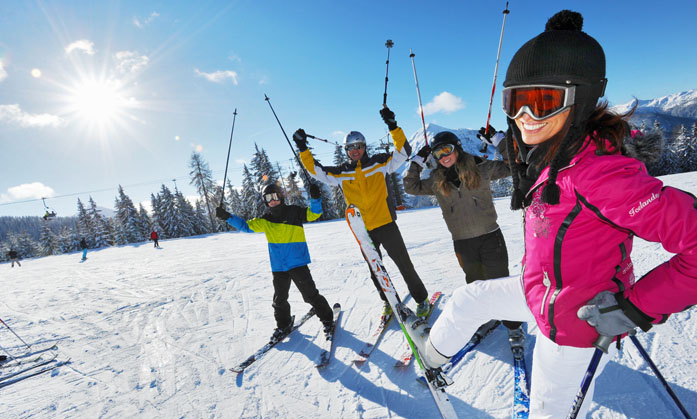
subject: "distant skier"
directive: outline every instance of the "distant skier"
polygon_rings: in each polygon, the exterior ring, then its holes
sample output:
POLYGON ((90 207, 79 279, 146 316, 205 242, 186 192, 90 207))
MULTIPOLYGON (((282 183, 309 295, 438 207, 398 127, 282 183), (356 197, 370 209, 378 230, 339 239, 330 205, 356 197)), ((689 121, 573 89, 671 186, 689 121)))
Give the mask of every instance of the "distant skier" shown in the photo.
MULTIPOLYGON (((388 189, 386 183, 386 175, 395 172, 407 159, 411 152, 411 148, 402 129, 397 126, 394 113, 385 106, 380 113, 390 131, 395 147, 393 153, 377 153, 369 157, 366 148, 366 140, 359 131, 350 131, 344 139, 344 148, 351 161, 335 167, 325 167, 315 160, 307 146, 307 135, 303 129, 299 129, 294 133, 293 138, 299 151, 302 163, 312 177, 326 184, 341 187, 347 204, 354 204, 360 211, 371 239, 379 254, 381 244, 397 266, 405 281, 412 297, 417 303, 417 315, 426 316, 431 309, 426 288, 415 270, 396 222, 397 215, 388 197, 388 189)), ((391 314, 392 310, 374 273, 370 270, 371 278, 383 302, 383 315, 391 314)))
POLYGON ((18 254, 14 249, 9 249, 11 250, 7 252, 7 255, 11 262, 11 266, 13 269, 15 262, 20 268, 21 266, 18 254))
MULTIPOLYGON (((534 418, 554 418, 567 417, 594 352, 593 344, 601 336, 617 339, 638 327, 645 331, 697 303, 697 215, 695 197, 649 175, 643 162, 626 155, 653 147, 640 133, 631 132, 627 121, 637 106, 621 116, 608 110, 608 102, 600 100, 607 82, 604 50, 596 40, 582 31, 583 16, 565 9, 548 20, 545 31, 523 45, 512 58, 503 85, 503 106, 509 126, 507 138, 514 188, 510 207, 524 210, 524 252, 521 275, 476 282, 457 289, 428 334, 422 325, 409 329, 427 367, 437 367, 458 351, 481 323, 491 318, 509 318, 536 323, 538 329, 532 361, 529 417, 534 418), (672 254, 670 260, 650 270, 639 280, 634 275, 631 253, 634 236, 660 244, 672 254)), ((585 417, 592 400, 595 382, 591 383, 577 417, 585 417)), ((611 357, 603 356, 597 369, 598 376, 611 357)), ((610 345, 609 352, 617 352, 616 345, 610 345)))
POLYGON ((55 211, 50 211, 49 213, 48 209, 43 217, 44 220, 47 221, 51 219, 56 217, 56 215, 55 211))
POLYGON ((325 336, 332 336, 334 327, 333 311, 325 298, 318 291, 309 269, 310 257, 304 233, 303 223, 316 220, 322 215, 322 208, 319 186, 313 184, 310 188, 311 205, 307 208, 295 205, 285 205, 282 189, 278 185, 272 183, 265 186, 262 191, 263 200, 268 209, 262 217, 246 221, 238 216, 230 214, 221 206, 216 209, 216 216, 242 232, 250 233, 264 232, 267 238, 274 288, 273 304, 274 314, 277 326, 269 342, 276 342, 284 338, 292 328, 291 308, 288 302, 288 294, 291 282, 295 283, 305 302, 311 305, 322 323, 325 336))
MULTIPOLYGON (((507 247, 498 223, 491 190, 491 181, 510 176, 510 169, 508 163, 502 160, 494 161, 480 158, 465 152, 458 137, 450 131, 436 133, 430 145, 425 145, 411 160, 411 165, 403 181, 405 192, 414 195, 435 195, 441 208, 443 217, 452 237, 455 254, 468 284, 478 281, 509 276, 507 247), (437 167, 432 170, 427 179, 421 179, 421 172, 430 156, 436 161, 437 167)), ((521 322, 506 320, 502 320, 508 331, 511 348, 515 356, 519 357, 523 356, 524 333, 521 322)), ((489 130, 482 128, 480 132, 493 146, 501 145, 501 154, 505 155, 505 142, 501 141, 505 135, 489 126, 489 130)), ((480 327, 477 332, 480 336, 486 335, 491 328, 498 325, 498 320, 491 320, 480 327)))
POLYGON ((87 252, 88 246, 86 241, 84 237, 82 237, 80 243, 80 247, 82 250, 82 259, 80 260, 85 261, 87 258, 87 252))
POLYGON ((154 243, 154 247, 156 248, 160 248, 158 241, 159 237, 158 233, 153 229, 150 234, 150 241, 151 239, 154 243))

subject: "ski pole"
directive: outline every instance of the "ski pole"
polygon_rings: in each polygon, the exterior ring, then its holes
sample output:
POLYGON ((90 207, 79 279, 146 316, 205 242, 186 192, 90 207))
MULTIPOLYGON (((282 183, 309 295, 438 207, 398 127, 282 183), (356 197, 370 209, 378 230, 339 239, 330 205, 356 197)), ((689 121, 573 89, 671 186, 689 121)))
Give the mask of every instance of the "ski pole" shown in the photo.
POLYGON ((609 346, 612 342, 613 337, 600 335, 594 343, 596 348, 583 379, 581 383, 581 386, 575 398, 567 418, 570 419, 575 419, 578 414, 591 383, 596 371, 603 353, 607 353, 609 346))
POLYGON ((0 349, 6 353, 12 360, 17 361, 17 360, 8 350, 1 346, 0 345, 0 349))
POLYGON ((687 411, 660 372, 643 347, 640 343, 638 339, 634 335, 630 335, 630 338, 644 359, 649 365, 652 370, 661 383, 675 403, 686 419, 691 419, 691 417, 687 411))
POLYGON ((1 319, 0 318, 0 322, 4 325, 28 348, 31 349, 31 346, 26 343, 21 337, 14 332, 14 330, 1 319))
MULTIPOLYGON (((492 89, 489 106, 486 124, 485 127, 485 135, 489 134, 488 133, 492 107, 495 90, 496 82, 502 43, 504 33, 506 18, 509 13, 508 7, 508 3, 507 1, 505 9, 502 13, 503 13, 503 22, 500 37, 498 48, 493 81, 492 89)), ((486 151, 488 147, 487 143, 483 143, 482 152, 486 151)))
POLYGON ((389 60, 390 50, 393 46, 394 45, 393 41, 388 39, 385 44, 387 48, 386 72, 385 79, 385 87, 383 99, 383 107, 386 107, 387 91, 388 78, 389 60))
POLYGON ((298 155, 293 148, 287 135, 281 123, 270 102, 270 98, 265 94, 265 98, 281 130, 290 148, 293 153, 300 168, 301 168, 304 175, 305 181, 308 186, 312 184, 310 180, 309 175, 303 165, 298 155))
POLYGON ((342 146, 342 145, 336 142, 321 138, 311 135, 307 134, 307 137, 330 144, 333 144, 338 146, 342 146))
POLYGON ((426 129, 423 108, 421 98, 419 85, 415 65, 415 61, 414 59, 415 55, 412 49, 410 49, 410 56, 412 63, 413 70, 415 81, 420 112, 421 116, 424 135, 426 145, 429 145, 426 129))
POLYGON ((230 138, 229 143, 228 151, 227 155, 225 171, 221 194, 220 207, 222 207, 223 206, 225 186, 229 162, 229 158, 231 149, 231 145, 233 136, 235 123, 237 112, 236 107, 233 113, 233 120, 230 138))

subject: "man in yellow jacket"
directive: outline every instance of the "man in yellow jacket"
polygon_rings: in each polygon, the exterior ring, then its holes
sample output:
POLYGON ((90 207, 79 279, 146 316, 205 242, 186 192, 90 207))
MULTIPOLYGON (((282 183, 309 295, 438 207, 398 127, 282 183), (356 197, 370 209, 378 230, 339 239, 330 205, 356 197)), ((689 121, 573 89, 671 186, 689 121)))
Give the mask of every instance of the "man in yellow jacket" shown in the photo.
MULTIPOLYGON (((380 153, 370 156, 366 153, 366 140, 359 131, 352 131, 344 138, 344 148, 351 161, 338 166, 323 166, 315 160, 307 146, 307 135, 303 129, 299 129, 294 133, 293 138, 300 152, 300 157, 303 165, 314 179, 332 186, 338 186, 342 188, 346 203, 355 205, 360 211, 369 234, 378 252, 381 244, 401 272, 411 295, 417 303, 417 315, 424 316, 430 311, 427 290, 415 270, 409 256, 401 234, 396 223, 396 212, 389 202, 386 181, 386 175, 395 171, 407 160, 411 152, 411 148, 402 129, 397 126, 394 113, 385 106, 380 113, 390 131, 395 147, 393 153, 380 153)), ((391 314, 391 309, 377 279, 371 269, 371 278, 384 303, 385 314, 391 314)))

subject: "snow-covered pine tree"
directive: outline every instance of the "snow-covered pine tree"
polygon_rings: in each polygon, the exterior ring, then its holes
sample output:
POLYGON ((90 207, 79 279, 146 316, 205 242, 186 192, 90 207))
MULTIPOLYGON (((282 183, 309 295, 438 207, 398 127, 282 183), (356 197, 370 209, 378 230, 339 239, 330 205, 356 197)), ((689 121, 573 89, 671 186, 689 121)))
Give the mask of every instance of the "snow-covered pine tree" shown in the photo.
POLYGON ((112 235, 111 238, 111 243, 116 246, 121 246, 127 243, 124 228, 121 222, 117 216, 115 216, 108 219, 110 226, 110 230, 112 235))
POLYGON ((160 226, 169 238, 175 238, 180 237, 181 232, 180 229, 180 224, 173 195, 166 185, 162 184, 160 192, 158 193, 160 214, 158 221, 160 226))
POLYGON ((252 174, 245 163, 243 166, 243 173, 241 197, 242 206, 241 208, 241 212, 237 215, 246 220, 261 216, 265 210, 265 209, 260 192, 257 188, 252 174))
POLYGON ((268 156, 263 148, 260 150, 255 142, 255 152, 251 160, 249 170, 252 176, 256 192, 256 198, 253 209, 254 217, 259 217, 266 211, 266 207, 260 193, 264 186, 271 183, 276 183, 278 180, 278 175, 269 160, 268 156))
POLYGON ((139 242, 146 240, 150 237, 151 227, 152 222, 147 212, 142 203, 140 203, 139 208, 138 216, 138 220, 139 242))
MULTIPOLYGON (((151 193, 151 202, 152 212, 151 225, 151 229, 157 231, 159 235, 160 239, 170 238, 165 230, 164 230, 160 221, 163 217, 159 195, 159 193, 157 196, 151 193)), ((149 238, 150 231, 147 236, 149 238)))
POLYGON ((123 230, 124 237, 127 243, 132 243, 142 241, 142 236, 139 230, 139 222, 138 213, 131 199, 125 193, 121 185, 118 185, 118 196, 116 199, 116 217, 119 221, 123 230))
POLYGON ((195 228, 197 220, 193 206, 189 203, 181 192, 175 188, 175 203, 181 225, 180 226, 182 236, 192 236, 197 234, 195 228))
POLYGON ((100 214, 96 204, 90 195, 88 202, 90 207, 87 211, 91 222, 94 227, 94 234, 93 239, 95 248, 100 248, 112 245, 111 239, 112 233, 110 230, 109 222, 100 214))
MULTIPOLYGON (((331 186, 331 195, 330 202, 334 212, 338 218, 344 217, 346 207, 346 203, 343 191, 340 186, 331 186)), ((334 152, 333 163, 335 166, 339 166, 349 161, 344 149, 341 145, 337 145, 334 152)))
POLYGON ((305 199, 298 185, 297 172, 290 172, 284 182, 285 183, 286 203, 289 205, 297 205, 302 206, 306 205, 305 199))
POLYGON ((194 186, 205 204, 205 208, 210 225, 211 231, 215 231, 217 227, 214 219, 215 209, 217 202, 215 198, 215 184, 212 177, 212 173, 207 162, 204 161, 200 154, 194 151, 192 154, 189 166, 190 170, 189 174, 191 178, 190 184, 194 186))
POLYGON ((208 217, 205 211, 204 205, 202 204, 201 200, 197 200, 195 205, 196 221, 195 228, 196 234, 206 234, 210 232, 210 224, 208 220, 208 217))
POLYGON ((78 197, 77 203, 78 211, 78 220, 76 226, 76 230, 78 235, 85 238, 89 248, 95 248, 94 236, 95 238, 95 229, 91 219, 86 209, 78 197))
POLYGON ((41 231, 41 234, 39 240, 39 247, 40 251, 39 255, 46 256, 58 254, 58 247, 57 238, 55 234, 51 229, 48 221, 44 221, 41 231))
POLYGON ((72 229, 67 226, 62 226, 57 236, 58 250, 58 254, 70 253, 79 249, 79 239, 76 230, 72 229))

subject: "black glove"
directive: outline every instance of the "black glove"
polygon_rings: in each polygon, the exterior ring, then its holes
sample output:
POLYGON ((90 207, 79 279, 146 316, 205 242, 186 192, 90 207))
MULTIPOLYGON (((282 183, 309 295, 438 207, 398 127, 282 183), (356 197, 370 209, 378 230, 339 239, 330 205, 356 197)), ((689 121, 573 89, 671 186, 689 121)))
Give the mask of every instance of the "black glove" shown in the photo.
POLYGON ((491 145, 496 146, 502 141, 505 135, 502 131, 496 131, 493 126, 489 125, 489 129, 487 133, 486 127, 483 127, 478 131, 477 136, 480 140, 486 143, 491 145))
POLYGON ((431 152, 431 149, 429 145, 427 144, 426 144, 417 152, 417 156, 421 157, 424 159, 426 159, 431 152))
POLYGON ((317 184, 311 184, 309 190, 310 197, 313 199, 316 199, 321 197, 321 193, 320 188, 317 184))
POLYGON ((296 130, 294 134, 293 135, 293 139, 299 151, 303 151, 307 150, 307 135, 304 130, 301 128, 297 130, 296 130))
POLYGON ((222 220, 222 221, 226 221, 230 218, 231 214, 225 210, 222 206, 220 206, 216 208, 216 217, 222 220))
POLYGON ((385 106, 379 111, 383 120, 386 124, 387 125, 389 130, 391 131, 397 128, 398 127, 397 123, 395 119, 395 114, 386 106, 385 106))

